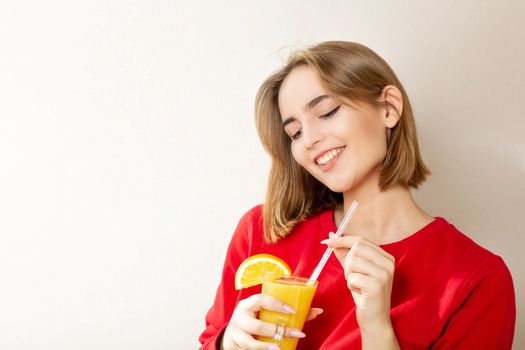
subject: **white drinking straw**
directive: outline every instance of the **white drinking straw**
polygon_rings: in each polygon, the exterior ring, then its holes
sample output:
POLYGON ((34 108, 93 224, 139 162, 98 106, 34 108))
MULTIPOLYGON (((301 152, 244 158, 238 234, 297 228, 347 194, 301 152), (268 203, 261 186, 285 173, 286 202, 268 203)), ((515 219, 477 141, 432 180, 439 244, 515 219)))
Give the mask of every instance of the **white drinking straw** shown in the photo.
MULTIPOLYGON (((344 217, 343 220, 337 230, 335 237, 340 237, 344 231, 347 225, 354 213, 359 204, 357 201, 353 201, 350 207, 344 217)), ((328 247, 325 252, 310 278, 310 280, 316 281, 325 265, 334 248, 328 247)))

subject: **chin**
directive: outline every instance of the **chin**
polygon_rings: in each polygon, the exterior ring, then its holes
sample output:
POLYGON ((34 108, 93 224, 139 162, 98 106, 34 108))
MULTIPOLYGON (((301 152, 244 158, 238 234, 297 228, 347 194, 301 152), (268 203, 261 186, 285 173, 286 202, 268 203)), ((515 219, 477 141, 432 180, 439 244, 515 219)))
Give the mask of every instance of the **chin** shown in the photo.
POLYGON ((352 183, 344 182, 346 183, 338 182, 340 183, 335 183, 331 182, 333 183, 325 183, 326 186, 332 191, 338 193, 342 193, 348 191, 353 187, 352 183))
POLYGON ((343 176, 338 178, 336 177, 327 178, 319 175, 314 172, 309 173, 316 178, 320 182, 332 191, 338 193, 342 193, 352 189, 355 185, 354 177, 350 176, 345 177, 343 176))

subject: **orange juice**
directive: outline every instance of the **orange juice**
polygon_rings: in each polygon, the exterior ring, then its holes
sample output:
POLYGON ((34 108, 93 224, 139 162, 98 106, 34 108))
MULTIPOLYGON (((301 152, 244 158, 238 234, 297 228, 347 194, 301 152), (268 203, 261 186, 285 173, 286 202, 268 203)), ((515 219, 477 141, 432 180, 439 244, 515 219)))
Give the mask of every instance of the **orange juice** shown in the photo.
MULTIPOLYGON (((301 330, 303 326, 310 307, 311 302, 315 293, 318 281, 311 281, 305 278, 290 276, 285 276, 272 279, 267 279, 263 281, 262 293, 268 295, 272 296, 289 305, 296 310, 296 314, 284 314, 264 309, 260 311, 259 319, 266 322, 277 324, 282 324, 288 328, 295 328, 301 330)), ((282 338, 281 350, 294 350, 299 339, 297 338, 282 338)), ((259 340, 271 343, 279 343, 275 339, 267 337, 258 337, 259 340)))

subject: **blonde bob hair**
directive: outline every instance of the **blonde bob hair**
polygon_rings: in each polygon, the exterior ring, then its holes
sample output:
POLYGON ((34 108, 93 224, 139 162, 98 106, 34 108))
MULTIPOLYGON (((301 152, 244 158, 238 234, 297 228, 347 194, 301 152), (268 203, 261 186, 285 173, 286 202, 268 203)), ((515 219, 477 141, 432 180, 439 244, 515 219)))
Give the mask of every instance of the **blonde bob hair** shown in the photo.
POLYGON ((271 157, 271 166, 265 203, 263 210, 263 222, 265 241, 274 243, 288 234, 299 223, 310 216, 334 207, 343 201, 343 194, 334 192, 316 179, 297 163, 291 154, 291 140, 284 130, 278 104, 278 94, 283 81, 295 67, 306 65, 316 71, 327 93, 339 99, 344 103, 360 102, 376 104, 385 86, 392 85, 398 88, 403 96, 403 109, 398 123, 391 130, 387 139, 387 152, 380 169, 379 189, 383 191, 394 185, 417 188, 426 178, 430 172, 423 162, 420 154, 414 118, 408 97, 402 85, 389 65, 375 52, 363 45, 354 42, 336 41, 328 41, 291 54, 286 65, 269 76, 260 87, 256 96, 255 107, 255 120, 258 133, 264 147, 271 157))

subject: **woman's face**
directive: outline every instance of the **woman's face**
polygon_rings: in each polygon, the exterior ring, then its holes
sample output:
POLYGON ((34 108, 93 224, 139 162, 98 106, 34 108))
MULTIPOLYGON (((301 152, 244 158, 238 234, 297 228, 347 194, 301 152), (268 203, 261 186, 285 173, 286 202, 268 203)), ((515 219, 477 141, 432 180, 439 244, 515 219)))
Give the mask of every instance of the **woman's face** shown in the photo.
POLYGON ((379 177, 379 167, 386 155, 386 127, 385 123, 386 107, 379 107, 361 103, 351 107, 343 104, 328 94, 322 86, 316 72, 307 66, 300 66, 293 69, 283 82, 278 96, 279 106, 285 132, 292 138, 291 149, 294 159, 307 171, 333 191, 343 192, 363 186, 377 186, 379 177))

